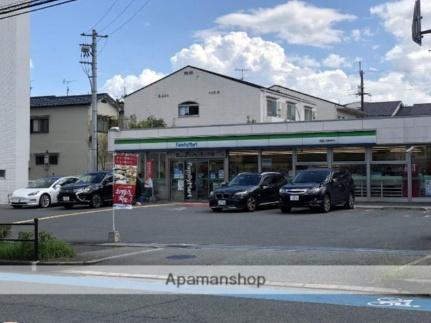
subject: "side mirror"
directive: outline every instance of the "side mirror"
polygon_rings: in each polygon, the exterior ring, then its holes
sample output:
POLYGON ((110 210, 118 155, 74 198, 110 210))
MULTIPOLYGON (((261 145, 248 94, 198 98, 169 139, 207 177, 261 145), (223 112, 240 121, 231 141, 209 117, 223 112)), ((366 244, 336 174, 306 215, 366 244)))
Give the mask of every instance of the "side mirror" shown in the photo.
POLYGON ((61 185, 59 184, 58 184, 54 186, 55 191, 56 190, 60 190, 61 189, 61 185))

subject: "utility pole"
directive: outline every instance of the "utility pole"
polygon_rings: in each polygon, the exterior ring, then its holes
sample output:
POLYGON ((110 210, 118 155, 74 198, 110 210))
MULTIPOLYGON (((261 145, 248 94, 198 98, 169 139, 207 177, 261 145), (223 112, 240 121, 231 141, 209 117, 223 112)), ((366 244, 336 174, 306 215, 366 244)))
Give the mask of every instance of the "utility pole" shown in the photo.
POLYGON ((93 29, 91 34, 82 33, 81 36, 86 37, 92 37, 92 44, 81 44, 81 56, 84 60, 79 62, 84 66, 84 70, 86 73, 90 81, 92 97, 91 104, 92 113, 91 124, 91 142, 89 168, 90 171, 97 171, 98 169, 97 149, 98 145, 97 140, 97 115, 98 117, 97 108, 97 46, 98 38, 107 38, 107 35, 100 35, 93 29), (91 72, 85 67, 91 66, 91 72), (91 58, 91 61, 87 60, 91 58))
POLYGON ((364 111, 364 97, 365 95, 369 95, 370 97, 370 93, 365 93, 364 80, 364 72, 362 69, 362 64, 360 60, 359 63, 359 68, 360 80, 360 84, 357 95, 360 96, 361 100, 361 111, 364 111))

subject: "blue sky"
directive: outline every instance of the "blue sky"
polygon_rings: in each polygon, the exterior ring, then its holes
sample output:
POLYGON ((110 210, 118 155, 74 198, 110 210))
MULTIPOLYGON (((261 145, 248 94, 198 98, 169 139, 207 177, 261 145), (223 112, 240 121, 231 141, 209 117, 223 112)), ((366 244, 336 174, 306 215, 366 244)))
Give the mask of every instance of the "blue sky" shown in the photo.
MULTIPOLYGON (((314 0, 301 1, 247 0, 240 1, 224 0, 152 0, 144 10, 118 32, 101 41, 99 49, 103 49, 99 57, 99 91, 108 91, 114 95, 120 95, 124 87, 130 92, 188 63, 238 77, 235 67, 245 67, 251 70, 246 75, 247 80, 269 86, 276 83, 345 103, 357 99, 353 95, 357 82, 357 58, 362 59, 366 73, 368 89, 374 96, 369 100, 398 99, 417 102, 429 99, 426 86, 431 69, 431 62, 425 54, 427 41, 422 49, 409 41, 410 21, 413 0, 376 1, 314 0), (418 68, 418 61, 427 63, 418 68)), ((89 83, 78 62, 80 58, 79 44, 85 41, 79 33, 87 32, 116 0, 79 0, 70 4, 32 14, 31 23, 32 95, 62 95, 67 92, 62 79, 75 81, 70 84, 71 94, 89 93, 89 83)), ((96 28, 100 32, 109 34, 130 17, 147 1, 135 0, 127 11, 114 24, 108 25, 126 7, 130 0, 117 0, 113 9, 96 28)), ((424 3, 424 14, 428 13, 431 21, 431 6, 424 3)))

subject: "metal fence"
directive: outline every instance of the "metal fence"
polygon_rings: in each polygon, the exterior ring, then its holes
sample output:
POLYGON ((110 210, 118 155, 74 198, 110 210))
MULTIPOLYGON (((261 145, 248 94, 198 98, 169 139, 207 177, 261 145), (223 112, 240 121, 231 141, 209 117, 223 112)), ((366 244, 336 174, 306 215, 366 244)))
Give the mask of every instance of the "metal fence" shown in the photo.
POLYGON ((34 218, 33 222, 18 223, 0 223, 0 227, 12 227, 10 228, 17 227, 33 227, 33 239, 21 239, 19 235, 15 238, 12 238, 7 236, 3 238, 0 238, 0 242, 33 242, 34 248, 33 260, 38 262, 39 258, 39 222, 38 218, 34 218))

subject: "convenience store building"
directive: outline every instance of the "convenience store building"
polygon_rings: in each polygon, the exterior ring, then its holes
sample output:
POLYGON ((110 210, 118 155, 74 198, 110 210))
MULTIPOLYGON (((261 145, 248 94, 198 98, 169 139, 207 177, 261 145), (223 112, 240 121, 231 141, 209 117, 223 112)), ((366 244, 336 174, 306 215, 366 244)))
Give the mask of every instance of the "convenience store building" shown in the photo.
POLYGON ((178 201, 191 200, 206 200, 211 191, 241 172, 279 171, 292 178, 298 171, 311 167, 328 167, 348 169, 352 173, 355 183, 355 193, 358 200, 375 201, 431 201, 431 116, 408 116, 406 117, 375 118, 344 120, 221 125, 110 131, 109 140, 109 151, 140 153, 140 168, 144 176, 151 176, 154 183, 155 195, 158 199, 178 201))

